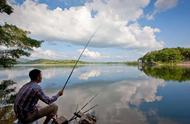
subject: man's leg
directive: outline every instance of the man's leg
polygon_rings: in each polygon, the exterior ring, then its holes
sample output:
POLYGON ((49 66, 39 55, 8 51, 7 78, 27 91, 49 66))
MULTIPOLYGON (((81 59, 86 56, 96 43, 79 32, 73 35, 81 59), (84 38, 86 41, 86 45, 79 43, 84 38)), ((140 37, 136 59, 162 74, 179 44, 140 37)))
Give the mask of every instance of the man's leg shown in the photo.
POLYGON ((38 110, 39 111, 36 111, 28 115, 28 118, 24 121, 29 122, 31 122, 43 117, 46 116, 46 121, 45 119, 44 124, 48 124, 48 123, 51 119, 52 117, 56 115, 58 108, 59 107, 55 104, 51 104, 47 106, 38 110))
POLYGON ((55 104, 52 104, 48 106, 40 109, 38 110, 39 116, 39 117, 43 117, 46 116, 46 118, 44 122, 44 124, 48 124, 48 123, 51 119, 53 117, 56 115, 58 108, 59 107, 55 104))

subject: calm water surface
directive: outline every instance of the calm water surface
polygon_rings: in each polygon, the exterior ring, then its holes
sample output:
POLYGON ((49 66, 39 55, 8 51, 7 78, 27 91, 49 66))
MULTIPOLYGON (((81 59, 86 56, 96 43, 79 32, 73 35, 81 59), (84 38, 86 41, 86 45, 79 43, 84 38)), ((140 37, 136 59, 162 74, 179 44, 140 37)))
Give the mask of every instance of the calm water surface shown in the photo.
MULTIPOLYGON (((136 67, 131 67, 124 65, 90 65, 76 68, 66 89, 63 96, 56 101, 59 107, 58 114, 70 118, 76 110, 77 104, 79 109, 86 101, 94 95, 98 93, 99 95, 85 108, 87 109, 98 103, 98 107, 91 111, 98 119, 98 124, 190 124, 190 81, 189 79, 190 69, 176 69, 178 70, 173 69, 177 73, 173 74, 172 70, 166 71, 166 68, 154 70, 146 69, 143 72, 136 67), (177 76, 180 78, 171 78, 177 76), (171 75, 167 74, 171 72, 171 75)), ((60 67, 37 67, 42 70, 43 80, 40 85, 49 96, 54 95, 64 84, 72 68, 60 67)), ((10 69, 0 69, 0 80, 11 79, 17 82, 16 87, 16 92, 24 84, 29 81, 28 72, 35 67, 15 67, 10 69)), ((43 106, 43 103, 38 103, 43 106)))

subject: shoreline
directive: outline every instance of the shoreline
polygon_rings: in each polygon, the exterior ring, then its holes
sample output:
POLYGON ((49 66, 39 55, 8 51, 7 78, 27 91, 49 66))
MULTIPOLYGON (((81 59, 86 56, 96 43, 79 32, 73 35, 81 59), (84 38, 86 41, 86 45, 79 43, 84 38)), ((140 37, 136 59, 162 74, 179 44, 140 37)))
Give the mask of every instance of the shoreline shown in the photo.
POLYGON ((176 65, 182 67, 190 68, 190 62, 186 63, 180 63, 176 65))
MULTIPOLYGON (((186 61, 186 62, 172 63, 156 63, 152 66, 172 66, 185 67, 190 68, 190 61, 186 61)), ((152 65, 148 65, 146 66, 150 66, 152 65)), ((146 64, 145 63, 145 65, 146 65, 146 64)))
MULTIPOLYGON (((64 67, 74 66, 75 63, 71 64, 18 64, 14 65, 15 67, 26 66, 28 67, 33 66, 66 66, 64 67)), ((126 63, 86 63, 84 64, 77 64, 77 66, 81 66, 92 65, 122 65, 126 63)))

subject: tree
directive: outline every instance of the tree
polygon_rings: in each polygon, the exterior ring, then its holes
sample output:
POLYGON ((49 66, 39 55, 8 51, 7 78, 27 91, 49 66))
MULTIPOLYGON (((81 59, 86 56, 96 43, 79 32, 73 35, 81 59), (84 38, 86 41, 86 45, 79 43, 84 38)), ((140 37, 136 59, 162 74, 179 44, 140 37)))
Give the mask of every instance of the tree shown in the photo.
MULTIPOLYGON (((2 48, 0 51, 0 65, 4 67, 9 67, 14 65, 15 63, 16 65, 16 60, 22 56, 29 56, 30 54, 30 53, 34 47, 40 47, 42 41, 39 41, 31 38, 27 36, 30 33, 27 31, 25 31, 21 29, 14 25, 12 25, 5 23, 2 27, 0 24, 0 45, 5 47, 7 48, 3 50, 2 48)), ((0 3, 0 11, 1 13, 6 12, 4 13, 10 14, 13 12, 13 8, 7 4, 6 0, 1 0, 0 3)))
POLYGON ((1 0, 0 3, 0 13, 4 12, 8 14, 11 14, 13 12, 13 8, 12 7, 8 5, 6 0, 1 0))
POLYGON ((17 83, 11 80, 4 80, 0 82, 0 104, 11 103, 9 104, 14 103, 14 100, 16 96, 15 93, 15 88, 17 87, 9 87, 15 84, 17 83))
MULTIPOLYGON (((31 54, 30 53, 34 47, 40 47, 40 46, 42 42, 31 38, 27 36, 30 33, 27 31, 25 31, 21 29, 14 25, 12 25, 5 23, 4 25, 0 25, 0 44, 1 48, 2 46, 6 48, 4 49, 0 49, 0 66, 7 67, 9 67, 15 64, 16 64, 16 60, 22 56, 28 56, 31 54)), ((4 80, 0 82, 0 120, 5 120, 1 123, 8 123, 12 124, 15 118, 13 110, 12 102, 13 104, 15 97, 15 88, 8 87, 13 85, 17 82, 15 82, 11 80, 4 80), (2 107, 3 104, 9 104, 7 105, 2 107)), ((9 5, 8 5, 6 0, 0 0, 0 13, 5 13, 9 15, 13 12, 13 8, 9 5)))
POLYGON ((189 61, 190 59, 190 48, 183 48, 177 47, 179 48, 163 48, 165 49, 155 51, 149 52, 142 57, 140 58, 144 63, 145 64, 151 63, 151 61, 157 63, 161 63, 174 64, 185 61, 189 61))
POLYGON ((12 104, 13 104, 16 97, 15 91, 15 87, 12 86, 17 83, 11 80, 4 80, 0 82, 0 122, 3 123, 9 124, 13 124, 14 120, 15 120, 15 116, 13 111, 13 107, 12 104))

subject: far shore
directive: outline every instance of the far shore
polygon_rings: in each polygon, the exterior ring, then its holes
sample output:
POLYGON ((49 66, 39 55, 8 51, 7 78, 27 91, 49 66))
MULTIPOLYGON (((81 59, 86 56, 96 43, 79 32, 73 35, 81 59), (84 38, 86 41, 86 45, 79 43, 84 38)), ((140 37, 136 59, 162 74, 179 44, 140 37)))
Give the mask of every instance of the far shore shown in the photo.
MULTIPOLYGON (((31 66, 63 66, 67 67, 74 66, 74 64, 18 64, 14 65, 15 67, 24 66, 30 67, 31 66)), ((77 64, 77 66, 90 65, 88 64, 77 64)))
MULTIPOLYGON (((21 66, 69 66, 67 67, 71 66, 74 66, 75 63, 65 64, 49 64, 45 63, 47 64, 17 64, 14 66, 18 66, 16 67, 21 66)), ((86 63, 80 64, 82 63, 78 64, 77 65, 77 66, 81 66, 90 65, 112 65, 125 64, 125 63, 120 62, 122 63, 117 62, 119 63, 86 63)))
MULTIPOLYGON (((32 64, 28 64, 22 63, 24 64, 16 64, 15 67, 19 67, 24 66, 29 67, 36 66, 40 66, 44 67, 46 66, 50 67, 53 66, 60 67, 58 66, 62 67, 60 66, 65 67, 72 67, 76 64, 74 63, 46 63, 32 64)), ((128 62, 129 63, 125 62, 90 62, 86 63, 78 63, 77 66, 81 66, 92 65, 123 65, 134 66, 138 66, 138 63, 128 62)), ((173 64, 171 63, 167 64, 169 63, 165 64, 165 63, 160 64, 156 64, 156 66, 177 66, 181 67, 190 68, 190 61, 186 62, 177 63, 173 64)))
POLYGON ((186 62, 183 62, 176 65, 178 66, 190 68, 190 61, 186 62))
MULTIPOLYGON (((190 68, 190 61, 183 61, 185 62, 173 63, 154 63, 153 65, 149 65, 152 66, 177 66, 190 68)), ((145 64, 145 66, 150 66, 148 65, 150 64, 145 64)))

